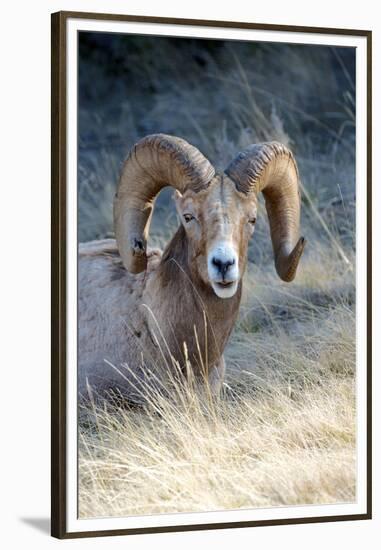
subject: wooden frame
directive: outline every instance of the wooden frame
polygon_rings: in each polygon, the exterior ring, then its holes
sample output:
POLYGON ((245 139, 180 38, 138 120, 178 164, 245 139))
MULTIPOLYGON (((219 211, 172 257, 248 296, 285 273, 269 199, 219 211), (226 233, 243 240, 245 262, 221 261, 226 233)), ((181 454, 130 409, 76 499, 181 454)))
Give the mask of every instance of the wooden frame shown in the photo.
POLYGON ((78 538, 82 537, 198 530, 256 526, 372 519, 372 423, 371 322, 372 303, 371 286, 371 248, 372 244, 371 225, 371 170, 372 158, 371 141, 372 38, 371 31, 279 25, 271 25, 243 22, 233 22, 89 13, 61 12, 52 14, 52 250, 52 406, 51 436, 52 440, 52 472, 51 476, 52 492, 52 536, 59 538, 78 538), (66 451, 66 328, 67 324, 66 307, 66 182, 67 175, 66 164, 67 129, 66 123, 66 25, 68 20, 73 18, 98 20, 142 22, 176 25, 204 26, 237 29, 251 29, 337 35, 365 37, 367 42, 367 241, 368 248, 367 255, 367 482, 367 512, 362 514, 255 521, 229 522, 220 523, 154 527, 76 532, 68 532, 66 522, 66 451))

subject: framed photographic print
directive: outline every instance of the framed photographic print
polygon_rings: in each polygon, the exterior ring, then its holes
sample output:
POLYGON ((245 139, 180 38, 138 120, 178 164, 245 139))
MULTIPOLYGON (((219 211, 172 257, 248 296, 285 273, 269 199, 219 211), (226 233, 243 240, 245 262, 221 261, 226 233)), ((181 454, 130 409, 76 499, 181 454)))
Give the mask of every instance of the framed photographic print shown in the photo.
POLYGON ((371 519, 371 31, 82 13, 60 12, 52 15, 52 536, 63 538, 363 519, 371 519))

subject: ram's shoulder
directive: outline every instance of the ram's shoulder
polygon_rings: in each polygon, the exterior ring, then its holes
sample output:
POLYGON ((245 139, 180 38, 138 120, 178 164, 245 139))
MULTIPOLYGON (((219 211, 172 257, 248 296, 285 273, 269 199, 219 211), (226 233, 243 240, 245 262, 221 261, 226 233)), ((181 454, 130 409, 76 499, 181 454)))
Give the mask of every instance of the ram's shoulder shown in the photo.
MULTIPOLYGON (((123 265, 115 239, 104 239, 79 244, 78 251, 79 263, 87 272, 88 276, 95 272, 100 275, 99 271, 104 271, 103 276, 113 280, 125 278, 139 279, 140 277, 144 277, 144 274, 133 275, 127 271, 123 265)), ((147 272, 151 272, 155 270, 159 264, 162 256, 162 251, 158 248, 148 248, 147 253, 147 272)))
POLYGON ((79 243, 78 250, 79 258, 82 259, 89 257, 101 256, 107 254, 115 255, 119 255, 115 239, 103 239, 101 240, 95 240, 83 243, 79 243))

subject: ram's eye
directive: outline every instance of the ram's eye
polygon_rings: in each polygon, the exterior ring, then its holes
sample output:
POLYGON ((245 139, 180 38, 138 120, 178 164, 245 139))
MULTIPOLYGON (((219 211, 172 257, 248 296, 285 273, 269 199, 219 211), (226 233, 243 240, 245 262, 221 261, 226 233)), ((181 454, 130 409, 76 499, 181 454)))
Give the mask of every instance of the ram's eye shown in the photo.
POLYGON ((249 219, 249 223, 254 226, 256 222, 256 217, 253 217, 249 219))
POLYGON ((186 223, 188 223, 195 218, 194 217, 193 215, 189 213, 186 213, 182 216, 184 216, 184 219, 186 223))

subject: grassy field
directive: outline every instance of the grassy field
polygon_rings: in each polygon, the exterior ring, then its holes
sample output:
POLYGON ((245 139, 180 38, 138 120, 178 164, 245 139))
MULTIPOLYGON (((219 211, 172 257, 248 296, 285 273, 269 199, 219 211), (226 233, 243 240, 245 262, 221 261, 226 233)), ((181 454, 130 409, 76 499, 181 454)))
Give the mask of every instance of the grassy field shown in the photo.
MULTIPOLYGON (((254 49, 244 45, 219 47, 195 42, 175 48, 170 38, 156 46, 161 55, 154 55, 148 38, 144 49, 137 38, 134 43, 97 43, 89 36, 81 45, 80 83, 79 228, 81 241, 112 236, 112 199, 123 155, 136 139, 156 130, 181 135, 199 147, 218 166, 223 168, 239 149, 250 142, 277 139, 289 144, 297 157, 302 179, 302 234, 307 238, 307 248, 294 283, 282 283, 275 274, 267 221, 263 203, 250 249, 240 317, 225 353, 227 372, 223 393, 218 400, 212 400, 192 386, 174 387, 171 401, 153 394, 145 409, 128 409, 112 403, 80 409, 79 440, 79 509, 81 517, 110 516, 344 502, 354 501, 356 484, 355 381, 355 278, 354 91, 353 54, 338 49, 265 45, 254 49), (125 61, 104 75, 99 67, 104 56, 125 61), (190 51, 192 61, 186 74, 180 70, 182 60, 190 51), (132 68, 125 59, 140 59, 140 66, 132 68), (96 77, 101 84, 95 91, 91 85, 96 77), (128 87, 123 78, 124 71, 128 73, 128 87)), ((177 227, 177 220, 168 189, 159 196, 149 244, 162 246, 177 227)))

